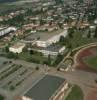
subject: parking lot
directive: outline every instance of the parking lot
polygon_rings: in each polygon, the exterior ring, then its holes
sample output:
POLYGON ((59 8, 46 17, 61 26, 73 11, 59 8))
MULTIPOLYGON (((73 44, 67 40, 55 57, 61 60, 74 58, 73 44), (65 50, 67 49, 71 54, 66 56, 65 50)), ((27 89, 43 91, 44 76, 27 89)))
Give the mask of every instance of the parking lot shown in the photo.
POLYGON ((1 89, 0 94, 7 98, 7 100, 13 100, 13 98, 21 93, 25 92, 29 87, 32 82, 33 82, 39 78, 42 77, 43 73, 42 73, 41 69, 37 70, 35 69, 37 65, 36 66, 33 64, 30 65, 30 64, 27 65, 26 61, 24 64, 21 60, 21 63, 17 61, 10 60, 2 58, 0 58, 0 91, 1 89), (11 97, 10 95, 11 93, 11 97))
POLYGON ((0 73, 0 87, 6 89, 10 91, 12 91, 20 87, 20 86, 26 79, 28 77, 33 73, 34 73, 34 70, 31 68, 27 69, 27 67, 21 65, 17 65, 13 64, 9 66, 4 70, 0 73))

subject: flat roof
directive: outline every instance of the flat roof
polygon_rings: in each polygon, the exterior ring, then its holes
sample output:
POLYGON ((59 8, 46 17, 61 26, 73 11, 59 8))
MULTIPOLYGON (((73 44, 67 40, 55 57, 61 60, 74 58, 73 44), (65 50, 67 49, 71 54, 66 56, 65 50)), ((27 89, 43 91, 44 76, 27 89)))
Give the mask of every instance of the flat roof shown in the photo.
POLYGON ((28 40, 26 41, 32 40, 36 40, 37 38, 41 38, 39 40, 43 41, 47 40, 52 37, 56 35, 61 34, 63 31, 65 35, 66 34, 68 33, 64 32, 67 30, 56 30, 58 31, 48 32, 38 32, 32 33, 25 38, 24 40, 28 40))
POLYGON ((16 48, 16 49, 21 47, 25 45, 24 43, 17 43, 10 48, 16 48))
POLYGON ((56 92, 65 81, 65 79, 55 76, 49 75, 47 75, 42 79, 28 91, 24 96, 28 97, 34 100, 49 100, 53 94, 57 93, 56 92))
POLYGON ((35 47, 31 48, 34 50, 34 49, 38 50, 36 49, 40 50, 43 50, 55 52, 59 52, 60 49, 64 47, 65 50, 65 46, 64 46, 57 44, 53 44, 47 47, 35 47))

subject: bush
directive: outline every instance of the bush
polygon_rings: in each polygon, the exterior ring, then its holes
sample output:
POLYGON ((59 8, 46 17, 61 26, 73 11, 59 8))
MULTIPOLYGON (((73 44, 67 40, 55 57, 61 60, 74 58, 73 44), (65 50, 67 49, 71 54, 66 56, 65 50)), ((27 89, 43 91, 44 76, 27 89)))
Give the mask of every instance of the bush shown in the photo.
POLYGON ((8 63, 8 61, 4 61, 3 63, 4 65, 8 63))
POLYGON ((18 57, 18 55, 11 52, 10 52, 8 53, 7 53, 6 57, 12 59, 10 58, 17 59, 18 57))
POLYGON ((39 67, 37 65, 35 69, 38 70, 39 70, 39 67))
POLYGON ((12 91, 16 89, 15 88, 14 86, 10 86, 10 90, 12 91))
POLYGON ((64 56, 60 54, 58 54, 56 59, 53 65, 55 66, 59 64, 62 60, 64 56))

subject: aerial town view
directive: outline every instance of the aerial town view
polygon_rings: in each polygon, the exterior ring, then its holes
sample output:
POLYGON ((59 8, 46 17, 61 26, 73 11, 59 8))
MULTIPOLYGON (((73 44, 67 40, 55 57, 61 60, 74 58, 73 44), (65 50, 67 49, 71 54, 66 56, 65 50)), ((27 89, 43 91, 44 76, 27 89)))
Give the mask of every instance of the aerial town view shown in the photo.
POLYGON ((97 0, 0 0, 0 100, 97 100, 97 0))

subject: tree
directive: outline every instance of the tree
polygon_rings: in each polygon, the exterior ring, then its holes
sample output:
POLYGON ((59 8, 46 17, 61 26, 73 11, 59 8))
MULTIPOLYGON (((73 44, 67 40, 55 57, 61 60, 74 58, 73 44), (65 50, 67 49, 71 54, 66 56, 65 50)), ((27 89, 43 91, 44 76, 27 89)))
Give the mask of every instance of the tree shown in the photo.
POLYGON ((40 25, 44 25, 45 23, 41 18, 40 21, 40 25))
POLYGON ((89 30, 87 37, 90 38, 91 36, 91 32, 89 30))
POLYGON ((56 4, 59 4, 57 5, 62 4, 63 4, 63 0, 55 0, 56 4))
POLYGON ((65 37, 63 36, 61 36, 59 42, 64 42, 65 41, 65 37))
POLYGON ((12 40, 13 42, 16 38, 16 35, 13 35, 12 40))
POLYGON ((61 60, 62 62, 63 56, 64 55, 58 54, 54 63, 54 66, 58 65, 60 62, 61 60))
POLYGON ((51 65, 52 59, 51 60, 51 55, 48 55, 48 65, 51 65))
POLYGON ((79 3, 84 3, 84 0, 79 0, 79 3))
POLYGON ((59 22, 58 25, 60 29, 63 29, 63 24, 59 22))
POLYGON ((72 49, 72 44, 70 43, 68 43, 67 48, 69 48, 70 52, 72 49))
POLYGON ((57 5, 61 4, 63 8, 64 6, 64 0, 55 0, 56 4, 57 5))
POLYGON ((36 39, 39 40, 40 40, 40 36, 36 39))
POLYGON ((8 54, 9 50, 9 46, 6 46, 5 48, 5 52, 7 52, 8 54))
POLYGON ((60 68, 58 66, 57 71, 60 71, 60 68))
POLYGON ((3 22, 3 24, 14 26, 20 27, 25 21, 24 16, 25 15, 21 14, 19 15, 18 15, 14 17, 13 18, 3 22))
POLYGON ((8 61, 4 61, 3 63, 4 65, 8 63, 8 61))
POLYGON ((69 28, 68 30, 68 34, 70 38, 73 38, 74 28, 69 28))
POLYGON ((39 67, 37 65, 35 69, 38 70, 39 70, 39 67))
POLYGON ((30 50, 30 54, 33 55, 34 53, 34 51, 32 50, 30 50))
POLYGON ((28 9, 25 14, 28 16, 32 15, 33 13, 31 9, 28 9))
POLYGON ((97 38, 97 28, 96 26, 94 37, 97 38))
POLYGON ((23 52, 28 52, 28 50, 27 46, 23 48, 23 52))
POLYGON ((59 42, 60 44, 64 45, 65 43, 65 37, 63 36, 61 36, 59 42))
POLYGON ((18 58, 18 54, 17 53, 15 54, 11 52, 8 52, 7 54, 7 58, 11 58, 16 59, 18 58))

